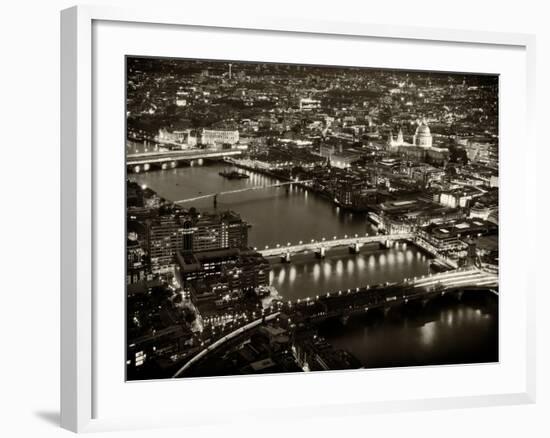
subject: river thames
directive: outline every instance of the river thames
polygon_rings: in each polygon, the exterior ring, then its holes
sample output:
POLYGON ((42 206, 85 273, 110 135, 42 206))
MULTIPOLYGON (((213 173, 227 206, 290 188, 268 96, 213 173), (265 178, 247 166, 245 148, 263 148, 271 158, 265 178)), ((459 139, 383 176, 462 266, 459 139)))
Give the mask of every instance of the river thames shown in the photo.
MULTIPOLYGON (((367 367, 485 362, 498 361, 498 347, 487 349, 498 344, 498 313, 494 302, 483 297, 457 301, 432 303, 429 307, 388 317, 369 316, 350 321, 345 327, 335 323, 324 328, 323 335, 337 347, 348 349, 367 367)), ((284 245, 321 239, 374 233, 375 229, 367 220, 365 214, 346 212, 325 199, 298 187, 285 188, 281 187, 249 191, 219 196, 217 202, 217 210, 235 210, 249 225, 249 245, 259 249, 278 244, 284 245)), ((375 245, 362 248, 360 254, 352 255, 346 249, 330 250, 324 260, 315 259, 314 254, 294 256, 290 264, 279 263, 278 259, 271 261, 270 282, 286 301, 360 286, 399 281, 405 278, 424 275, 430 272, 430 258, 411 245, 400 243, 389 249, 381 249, 375 245)), ((128 174, 129 178, 154 190, 167 200, 174 201, 249 187, 270 185, 278 182, 271 177, 248 171, 249 178, 230 180, 218 175, 228 166, 219 163, 137 174, 128 174)), ((182 204, 202 211, 214 209, 212 198, 182 204)))

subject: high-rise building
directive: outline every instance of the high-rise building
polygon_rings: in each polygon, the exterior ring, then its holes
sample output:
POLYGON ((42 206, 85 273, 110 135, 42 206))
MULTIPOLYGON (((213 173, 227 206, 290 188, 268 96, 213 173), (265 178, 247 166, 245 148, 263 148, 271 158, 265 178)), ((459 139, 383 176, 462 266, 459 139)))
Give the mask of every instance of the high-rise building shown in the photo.
POLYGON ((188 253, 192 253, 231 248, 246 248, 248 244, 248 224, 242 220, 239 215, 231 211, 212 214, 202 214, 196 218, 183 214, 170 214, 147 220, 146 225, 146 245, 151 271, 155 273, 166 272, 174 266, 175 260, 174 256, 179 250, 188 253))
POLYGON ((193 227, 192 252, 199 252, 213 250, 223 248, 227 246, 224 237, 225 234, 221 222, 217 216, 218 215, 213 215, 203 214, 196 222, 193 227))
POLYGON ((218 214, 203 214, 196 222, 193 227, 193 240, 192 251, 197 252, 221 249, 226 248, 243 248, 248 246, 248 224, 241 219, 240 215, 232 211, 228 211, 218 214))

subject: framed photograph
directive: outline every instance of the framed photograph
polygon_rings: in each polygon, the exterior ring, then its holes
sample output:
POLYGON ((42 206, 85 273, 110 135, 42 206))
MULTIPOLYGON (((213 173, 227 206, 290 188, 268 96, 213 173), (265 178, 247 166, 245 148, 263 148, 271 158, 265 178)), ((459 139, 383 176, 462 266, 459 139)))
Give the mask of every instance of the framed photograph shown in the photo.
POLYGON ((194 17, 182 12, 140 11, 78 6, 61 12, 62 159, 62 426, 74 431, 86 431, 202 424, 247 418, 303 417, 534 402, 534 269, 525 254, 533 250, 535 223, 535 176, 528 162, 533 155, 534 36, 267 18, 194 17))

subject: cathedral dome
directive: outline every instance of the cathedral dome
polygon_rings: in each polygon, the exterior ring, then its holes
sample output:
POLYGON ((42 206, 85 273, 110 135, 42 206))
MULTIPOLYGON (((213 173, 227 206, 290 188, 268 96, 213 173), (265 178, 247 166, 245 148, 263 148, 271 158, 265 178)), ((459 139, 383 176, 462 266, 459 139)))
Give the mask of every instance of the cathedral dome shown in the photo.
POLYGON ((431 134, 430 130, 427 124, 423 122, 423 123, 418 126, 416 130, 416 135, 423 135, 427 136, 431 135, 431 134))
POLYGON ((415 146, 427 147, 428 148, 432 147, 432 136, 429 128, 425 120, 417 127, 415 134, 413 138, 413 142, 415 146))

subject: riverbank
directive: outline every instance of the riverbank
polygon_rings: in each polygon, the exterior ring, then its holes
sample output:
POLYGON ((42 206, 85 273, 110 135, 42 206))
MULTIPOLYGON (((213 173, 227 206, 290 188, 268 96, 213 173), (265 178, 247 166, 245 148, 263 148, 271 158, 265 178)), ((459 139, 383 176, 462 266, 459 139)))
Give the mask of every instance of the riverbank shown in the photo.
POLYGON ((299 181, 295 181, 283 175, 277 174, 267 169, 252 167, 244 164, 233 159, 227 161, 231 162, 235 167, 268 176, 282 182, 293 182, 296 186, 315 194, 321 198, 326 200, 332 204, 346 211, 354 213, 364 213, 366 214, 372 211, 372 209, 364 208, 360 209, 345 205, 337 201, 331 194, 305 184, 299 181))

